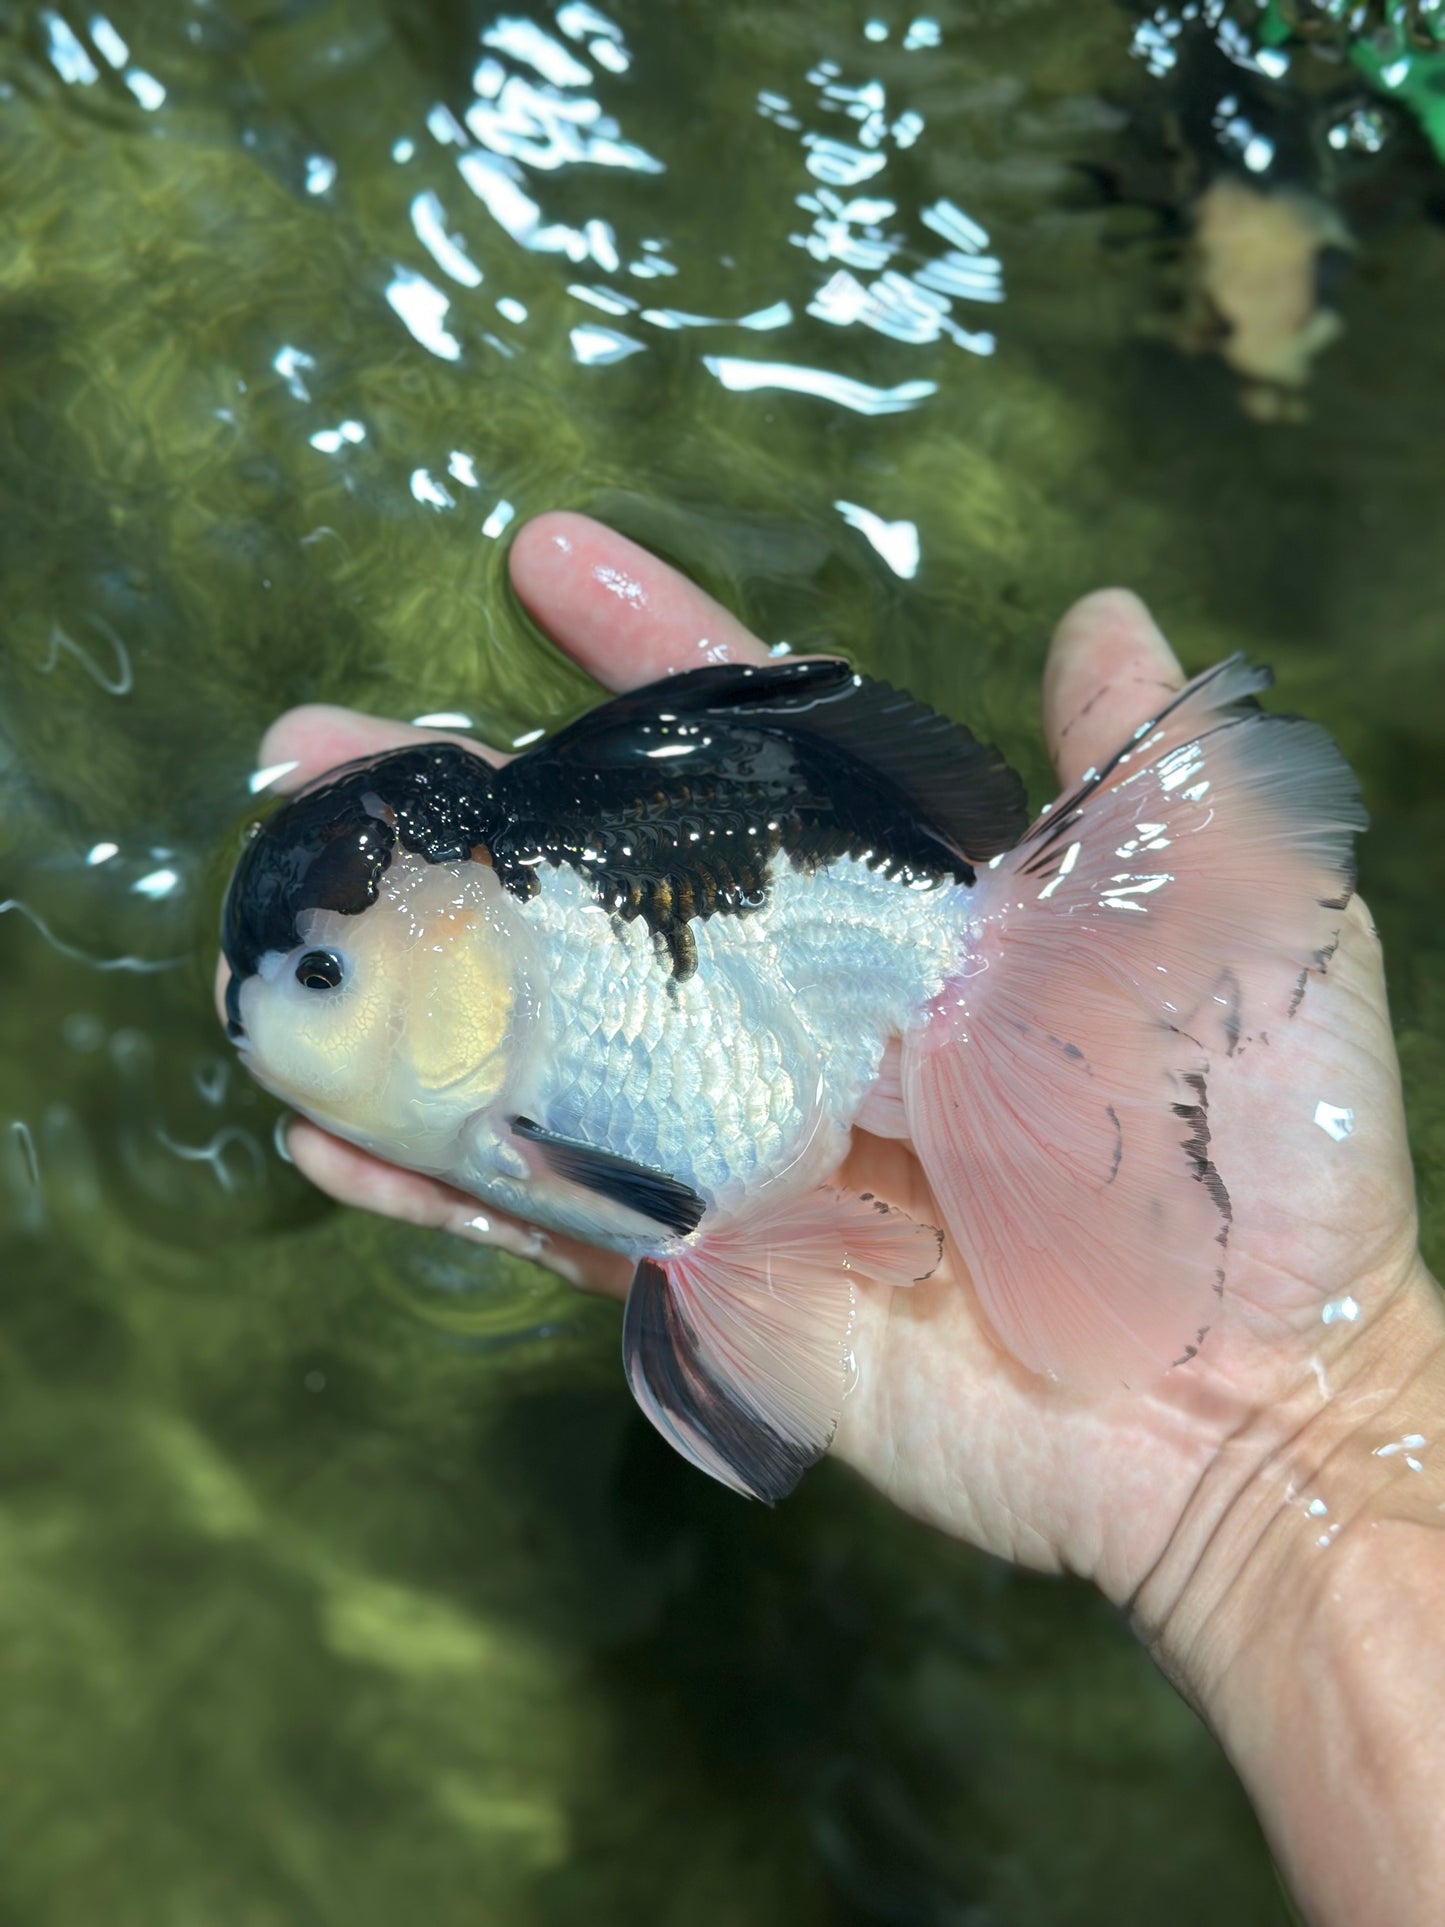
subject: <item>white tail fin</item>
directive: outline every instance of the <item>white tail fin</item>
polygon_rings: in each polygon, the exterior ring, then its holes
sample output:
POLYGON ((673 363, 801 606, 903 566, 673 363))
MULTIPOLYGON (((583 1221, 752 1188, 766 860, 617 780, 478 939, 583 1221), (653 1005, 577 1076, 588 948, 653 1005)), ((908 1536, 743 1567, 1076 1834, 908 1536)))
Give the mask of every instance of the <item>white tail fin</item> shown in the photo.
POLYGON ((1310 969, 1324 964, 1353 886, 1352 837, 1366 822, 1353 777, 1328 735, 1306 721, 1263 714, 1249 698, 1269 680, 1236 657, 1199 677, 1098 771, 1035 823, 1018 847, 981 878, 968 956, 904 1051, 904 1099, 911 1133, 990 1323, 1026 1366, 1085 1387, 1141 1379, 1193 1355, 1218 1310, 1231 1221, 1227 1182, 1210 1157, 1208 1050, 1231 1050, 1241 1031, 1289 1012, 1310 969))

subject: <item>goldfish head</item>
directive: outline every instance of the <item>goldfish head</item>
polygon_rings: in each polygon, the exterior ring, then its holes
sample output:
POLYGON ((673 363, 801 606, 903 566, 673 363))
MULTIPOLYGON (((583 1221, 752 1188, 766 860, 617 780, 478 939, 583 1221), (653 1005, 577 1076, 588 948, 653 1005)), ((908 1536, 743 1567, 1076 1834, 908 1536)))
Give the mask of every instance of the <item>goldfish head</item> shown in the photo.
POLYGON ((232 879, 224 916, 223 945, 232 976, 226 990, 227 1027, 257 1079, 312 1119, 398 1163, 443 1170, 466 1120, 499 1101, 514 1076, 532 1011, 530 946, 515 904, 490 868, 484 844, 471 842, 483 825, 490 773, 478 760, 448 746, 427 746, 348 771, 286 804, 253 835, 232 879))

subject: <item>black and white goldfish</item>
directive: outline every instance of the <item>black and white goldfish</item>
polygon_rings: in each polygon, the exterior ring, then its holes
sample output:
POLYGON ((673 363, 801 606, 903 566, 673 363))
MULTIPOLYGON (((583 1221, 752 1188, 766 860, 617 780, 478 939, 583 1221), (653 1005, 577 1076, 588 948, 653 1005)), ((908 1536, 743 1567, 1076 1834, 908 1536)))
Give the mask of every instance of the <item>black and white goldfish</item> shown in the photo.
POLYGON ((642 1408, 679 1452, 731 1487, 775 1501, 826 1451, 850 1383, 853 1278, 906 1286, 933 1271, 947 1233, 1000 1340, 1031 1370, 1094 1386, 1163 1371, 1193 1355, 1215 1317, 1227 1262, 1230 1198, 1209 1154, 1203 1038, 1289 1000, 1330 946, 1352 886, 1352 837, 1365 823, 1352 775, 1325 733, 1253 702, 1269 678, 1235 658, 1200 676, 1029 828, 1021 783, 996 752, 908 697, 830 660, 697 669, 613 699, 501 769, 449 742, 407 747, 337 771, 278 808, 244 848, 223 913, 229 1030, 258 1079, 317 1123, 393 1163, 431 1174, 520 1219, 624 1253, 636 1264, 623 1327, 626 1372, 642 1408), (942 1228, 918 1224, 882 1199, 829 1187, 856 1128, 912 1140, 940 1206, 942 1228))

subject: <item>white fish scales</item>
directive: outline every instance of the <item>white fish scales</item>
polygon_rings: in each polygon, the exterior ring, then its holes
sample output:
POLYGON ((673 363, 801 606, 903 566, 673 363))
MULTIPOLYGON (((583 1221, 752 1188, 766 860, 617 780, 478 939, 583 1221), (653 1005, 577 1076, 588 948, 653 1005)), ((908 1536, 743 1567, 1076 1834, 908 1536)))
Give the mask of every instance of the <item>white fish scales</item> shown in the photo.
POLYGON ((887 1037, 900 1033, 938 991, 959 949, 970 898, 958 885, 906 892, 858 859, 846 857, 815 871, 798 870, 780 853, 769 866, 766 903, 749 917, 712 917, 697 928, 697 968, 679 983, 642 920, 624 924, 599 912, 594 889, 568 868, 549 872, 521 915, 535 929, 544 966, 547 1047, 542 1056, 539 1105, 552 1129, 663 1169, 704 1194, 720 1212, 739 1206, 749 1188, 778 1177, 805 1156, 825 1178, 846 1150, 846 1128, 878 1073, 887 1037))

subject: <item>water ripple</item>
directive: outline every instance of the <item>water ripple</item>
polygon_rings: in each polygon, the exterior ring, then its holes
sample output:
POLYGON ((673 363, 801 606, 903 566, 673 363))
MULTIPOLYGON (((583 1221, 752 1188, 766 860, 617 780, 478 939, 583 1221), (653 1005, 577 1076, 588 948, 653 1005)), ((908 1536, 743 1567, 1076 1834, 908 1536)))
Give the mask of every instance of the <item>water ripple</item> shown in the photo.
POLYGON ((57 667, 62 652, 80 663, 92 680, 108 694, 118 697, 128 696, 134 688, 134 674, 130 655, 123 641, 102 618, 91 614, 85 619, 109 644, 114 654, 114 669, 109 674, 84 645, 76 641, 57 624, 52 626, 45 656, 36 666, 41 674, 52 674, 57 667))
POLYGON ((734 357, 704 356, 704 365, 726 388, 736 393, 777 388, 825 399, 857 414, 877 416, 907 412, 937 392, 936 382, 916 379, 885 389, 821 369, 785 363, 757 361, 734 357))
POLYGON ((70 944, 56 935, 39 912, 18 898, 0 900, 0 916, 10 912, 17 912, 32 925, 48 945, 61 955, 101 972, 131 972, 145 974, 163 972, 178 968, 188 960, 184 954, 152 960, 132 955, 99 957, 70 944))

